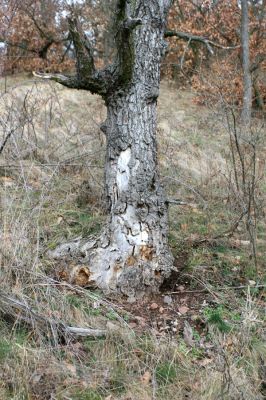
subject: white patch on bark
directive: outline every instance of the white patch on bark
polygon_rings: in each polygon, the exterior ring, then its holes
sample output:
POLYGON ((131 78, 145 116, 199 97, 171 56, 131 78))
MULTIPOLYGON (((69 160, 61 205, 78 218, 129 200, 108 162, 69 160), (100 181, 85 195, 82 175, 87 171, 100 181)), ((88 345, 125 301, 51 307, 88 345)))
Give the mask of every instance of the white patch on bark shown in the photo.
POLYGON ((122 151, 118 159, 117 170, 117 186, 118 190, 121 194, 121 192, 127 190, 130 176, 130 172, 129 165, 128 167, 131 157, 131 150, 132 149, 128 148, 126 150, 122 151))
POLYGON ((147 229, 137 220, 135 209, 132 205, 128 205, 126 211, 123 215, 122 218, 124 226, 126 227, 128 232, 127 232, 126 236, 127 240, 132 246, 143 245, 147 243, 149 238, 149 234, 147 229))
POLYGON ((117 248, 122 253, 126 253, 130 252, 130 247, 131 247, 128 240, 127 239, 127 231, 125 227, 125 223, 124 219, 119 216, 118 217, 114 219, 113 224, 115 226, 114 233, 114 242, 117 248))

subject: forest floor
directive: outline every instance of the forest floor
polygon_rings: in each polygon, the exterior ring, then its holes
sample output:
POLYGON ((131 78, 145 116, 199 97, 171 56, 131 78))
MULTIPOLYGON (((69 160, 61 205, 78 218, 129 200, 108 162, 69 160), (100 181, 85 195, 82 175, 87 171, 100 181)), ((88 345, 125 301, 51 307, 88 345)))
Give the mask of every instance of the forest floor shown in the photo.
MULTIPOLYGON (((177 89, 173 83, 162 82, 159 103, 158 136, 161 178, 169 199, 170 225, 170 242, 178 271, 162 286, 160 294, 128 304, 123 298, 106 297, 101 292, 75 285, 83 280, 68 281, 68 273, 47 256, 47 251, 72 238, 97 236, 105 221, 102 201, 105 140, 98 126, 105 119, 105 107, 100 98, 82 91, 72 91, 55 84, 36 81, 24 75, 0 80, 0 146, 7 139, 0 157, 1 223, 0 230, 0 398, 4 400, 199 400, 261 400, 266 394, 265 295, 266 227, 265 131, 261 128, 261 121, 254 121, 254 130, 259 138, 256 153, 256 265, 244 219, 240 221, 242 190, 236 190, 236 176, 241 181, 241 162, 233 163, 227 119, 222 108, 198 105, 193 91, 177 89), (65 326, 104 329, 102 337, 78 337, 65 333, 65 326)), ((247 160, 247 180, 250 175, 248 146, 244 144, 242 153, 247 160)))

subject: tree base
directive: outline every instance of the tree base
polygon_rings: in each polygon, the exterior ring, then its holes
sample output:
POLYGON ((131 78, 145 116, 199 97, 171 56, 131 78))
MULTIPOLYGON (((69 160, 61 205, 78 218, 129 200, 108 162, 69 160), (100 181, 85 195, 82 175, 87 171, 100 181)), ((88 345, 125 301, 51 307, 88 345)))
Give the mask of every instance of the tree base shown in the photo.
POLYGON ((173 257, 167 248, 163 253, 160 247, 160 254, 156 254, 155 249, 146 245, 139 246, 134 255, 132 249, 127 252, 122 252, 115 246, 111 246, 104 235, 100 239, 86 241, 80 238, 64 244, 60 245, 54 250, 48 253, 49 257, 53 259, 63 261, 65 272, 60 275, 66 278, 69 282, 87 287, 96 287, 102 290, 106 293, 119 293, 126 296, 130 299, 139 298, 145 295, 158 292, 165 279, 169 277, 174 269, 173 262, 173 257))

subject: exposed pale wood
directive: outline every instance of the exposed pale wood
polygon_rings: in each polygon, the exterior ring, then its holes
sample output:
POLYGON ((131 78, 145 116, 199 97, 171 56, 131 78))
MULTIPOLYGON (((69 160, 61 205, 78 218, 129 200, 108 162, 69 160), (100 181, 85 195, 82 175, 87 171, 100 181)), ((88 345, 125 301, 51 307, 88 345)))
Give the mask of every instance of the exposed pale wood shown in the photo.
POLYGON ((87 328, 77 327, 67 326, 66 329, 66 331, 72 334, 72 335, 88 337, 89 336, 98 337, 102 337, 106 335, 106 330, 87 328))

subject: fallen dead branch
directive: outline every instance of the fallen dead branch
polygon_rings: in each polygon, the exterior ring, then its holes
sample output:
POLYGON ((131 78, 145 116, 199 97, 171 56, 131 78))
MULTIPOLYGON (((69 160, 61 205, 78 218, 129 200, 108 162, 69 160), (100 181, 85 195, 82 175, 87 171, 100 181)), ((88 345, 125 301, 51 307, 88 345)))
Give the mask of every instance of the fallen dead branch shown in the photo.
POLYGON ((38 313, 34 310, 27 304, 20 301, 15 298, 0 292, 0 312, 7 316, 19 321, 19 320, 24 322, 34 328, 38 327, 42 331, 51 335, 57 343, 59 339, 69 339, 74 336, 93 337, 102 337, 106 336, 106 330, 80 327, 75 327, 66 325, 63 321, 52 319, 38 313))
MULTIPOLYGON (((215 289, 223 291, 228 290, 239 290, 251 288, 257 289, 261 289, 266 288, 266 285, 241 285, 239 286, 227 286, 219 287, 215 288, 215 289)), ((168 292, 164 294, 170 295, 173 294, 178 294, 197 293, 204 293, 209 292, 210 289, 209 288, 206 288, 202 289, 187 290, 168 292)))

